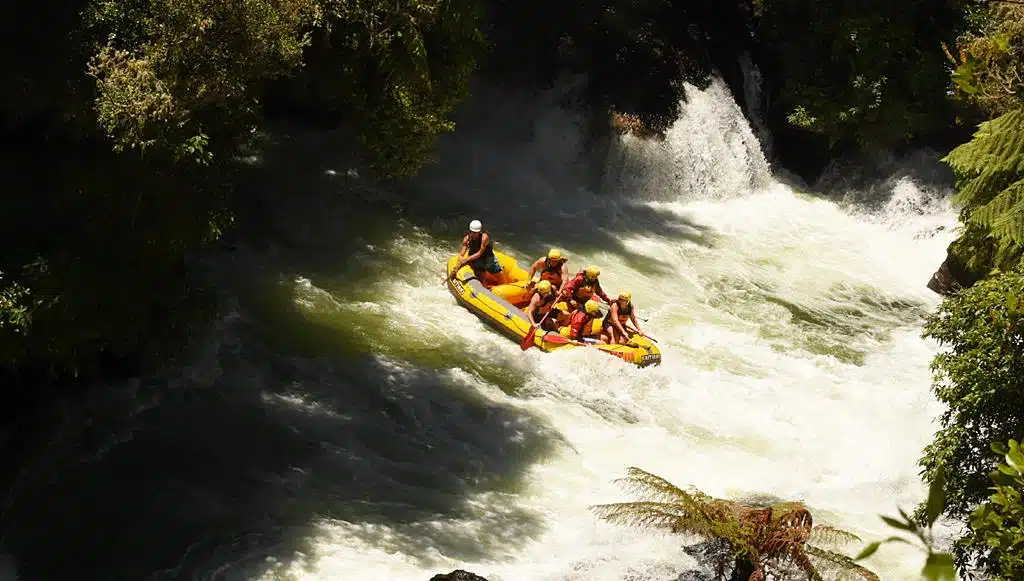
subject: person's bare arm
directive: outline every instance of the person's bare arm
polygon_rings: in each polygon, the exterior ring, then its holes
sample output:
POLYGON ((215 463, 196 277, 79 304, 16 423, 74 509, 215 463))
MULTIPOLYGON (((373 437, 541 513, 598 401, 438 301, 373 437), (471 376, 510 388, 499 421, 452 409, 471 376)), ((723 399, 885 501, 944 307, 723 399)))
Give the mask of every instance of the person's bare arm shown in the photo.
POLYGON ((528 275, 527 280, 531 282, 533 281, 534 274, 542 269, 542 263, 543 259, 538 259, 532 265, 528 275))
POLYGON ((646 336, 639 325, 637 319, 635 315, 636 309, 634 307, 629 316, 630 320, 637 331, 641 336, 646 336))
POLYGON ((528 318, 532 326, 537 326, 538 322, 534 317, 534 312, 535 308, 540 302, 540 294, 534 294, 527 308, 527 312, 528 318))

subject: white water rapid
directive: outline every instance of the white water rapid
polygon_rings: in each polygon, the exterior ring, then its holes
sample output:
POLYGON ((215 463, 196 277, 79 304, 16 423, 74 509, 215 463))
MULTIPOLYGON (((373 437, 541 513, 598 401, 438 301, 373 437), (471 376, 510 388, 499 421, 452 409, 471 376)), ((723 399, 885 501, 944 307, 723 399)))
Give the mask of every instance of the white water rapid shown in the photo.
MULTIPOLYGON (((702 92, 691 87, 683 115, 662 143, 625 138, 607 157, 602 193, 591 193, 572 175, 582 151, 578 132, 566 111, 508 99, 477 97, 473 105, 484 110, 441 144, 441 164, 418 179, 417 191, 454 209, 449 240, 441 240, 410 227, 388 252, 402 258, 403 284, 377 283, 378 299, 338 299, 299 278, 297 296, 313 309, 388 312, 395 328, 449 336, 463 355, 442 365, 444 380, 541 419, 558 436, 552 452, 529 467, 522 487, 470 495, 467 517, 400 524, 370 524, 326 519, 317 523, 313 546, 300 560, 268 571, 264 580, 325 581, 343 579, 425 581, 436 573, 462 567, 496 581, 573 581, 672 580, 694 564, 677 539, 597 521, 587 505, 628 499, 611 481, 636 466, 716 496, 768 495, 807 502, 818 521, 852 530, 869 542, 889 533, 877 516, 913 506, 924 495, 915 464, 942 408, 930 397, 928 365, 935 349, 919 337, 922 316, 940 302, 924 285, 951 240, 955 219, 944 188, 916 180, 906 161, 864 189, 833 180, 824 199, 801 193, 775 180, 743 115, 721 82, 702 92), (458 233, 472 217, 480 218, 503 249, 524 257, 538 256, 545 244, 560 245, 571 257, 570 267, 598 264, 608 292, 628 289, 665 355, 661 367, 637 370, 595 352, 525 353, 461 309, 437 282, 442 262, 457 247, 458 233), (464 367, 469 359, 493 370, 491 378, 464 367), (424 539, 416 551, 402 550, 410 538, 424 539), (510 377, 512 387, 495 385, 493 375, 510 377)), ((912 579, 922 563, 917 552, 886 547, 867 564, 890 580, 912 579)), ((431 403, 410 392, 409 403, 429 425, 431 403)), ((410 362, 386 358, 396 376, 411 372, 410 362)), ((366 248, 367 258, 382 249, 366 248)))
MULTIPOLYGON (((675 581, 699 565, 681 550, 681 539, 598 521, 587 506, 630 499, 611 482, 633 465, 712 495, 739 499, 759 495, 806 502, 817 521, 861 534, 865 544, 891 534, 877 516, 911 508, 925 495, 915 466, 942 410, 929 394, 929 364, 936 348, 920 338, 923 317, 940 302, 924 285, 942 259, 957 223, 935 155, 923 152, 873 168, 835 169, 809 193, 796 191, 773 173, 741 111, 720 81, 701 92, 691 88, 682 115, 662 143, 624 138, 606 152, 585 151, 578 118, 558 106, 559 94, 529 98, 477 89, 439 149, 440 162, 400 188, 370 188, 338 159, 337 138, 319 131, 283 131, 239 191, 247 234, 209 261, 222 312, 209 336, 197 337, 188 355, 157 373, 68 398, 19 436, 26 461, 0 499, 0 579, 28 581, 422 581, 460 567, 495 581, 675 581), (456 304, 440 283, 444 263, 472 218, 480 218, 501 249, 528 260, 555 244, 567 252, 572 270, 595 263, 608 293, 630 290, 646 329, 662 346, 663 365, 640 370, 591 349, 549 354, 521 350, 456 304)), ((888 581, 913 580, 923 556, 899 545, 885 547, 866 563, 888 581)))

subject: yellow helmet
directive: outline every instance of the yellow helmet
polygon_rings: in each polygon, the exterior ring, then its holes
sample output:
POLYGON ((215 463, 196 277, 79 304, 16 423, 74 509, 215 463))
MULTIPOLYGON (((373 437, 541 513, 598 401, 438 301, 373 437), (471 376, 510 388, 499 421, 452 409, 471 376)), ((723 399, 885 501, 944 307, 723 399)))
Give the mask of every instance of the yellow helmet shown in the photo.
POLYGON ((547 295, 554 291, 553 290, 551 282, 547 280, 541 280, 536 286, 537 291, 538 291, 543 295, 547 295))
POLYGON ((584 306, 586 312, 591 315, 596 315, 600 313, 600 308, 598 302, 592 300, 588 300, 584 306))
POLYGON ((618 298, 624 300, 628 303, 629 302, 631 302, 631 293, 627 291, 623 291, 619 293, 618 298))
POLYGON ((587 266, 584 272, 585 276, 588 280, 593 280, 598 278, 601 272, 599 268, 595 266, 587 266))
POLYGON ((547 254, 547 258, 552 261, 560 260, 563 258, 562 254, 560 250, 556 248, 551 248, 547 254))

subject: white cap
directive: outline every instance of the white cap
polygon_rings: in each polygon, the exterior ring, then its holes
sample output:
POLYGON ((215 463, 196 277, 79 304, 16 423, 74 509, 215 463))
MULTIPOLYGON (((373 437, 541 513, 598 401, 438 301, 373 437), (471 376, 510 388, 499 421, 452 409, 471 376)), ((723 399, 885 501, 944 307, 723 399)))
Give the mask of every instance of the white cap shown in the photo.
POLYGON ((470 231, 475 232, 480 232, 482 229, 482 223, 478 220, 471 220, 469 227, 470 231))

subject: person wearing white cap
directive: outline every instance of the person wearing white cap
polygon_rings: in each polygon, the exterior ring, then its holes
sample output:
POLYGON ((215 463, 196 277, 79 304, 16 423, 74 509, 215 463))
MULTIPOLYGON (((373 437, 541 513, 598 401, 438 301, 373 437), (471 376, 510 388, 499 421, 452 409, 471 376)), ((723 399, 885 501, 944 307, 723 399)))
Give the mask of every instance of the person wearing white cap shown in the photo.
POLYGON ((475 274, 479 279, 486 272, 496 276, 502 273, 502 268, 493 251, 493 244, 489 233, 482 228, 482 223, 475 219, 470 222, 469 231, 462 239, 462 246, 459 253, 459 262, 455 271, 468 263, 473 269, 475 274))

